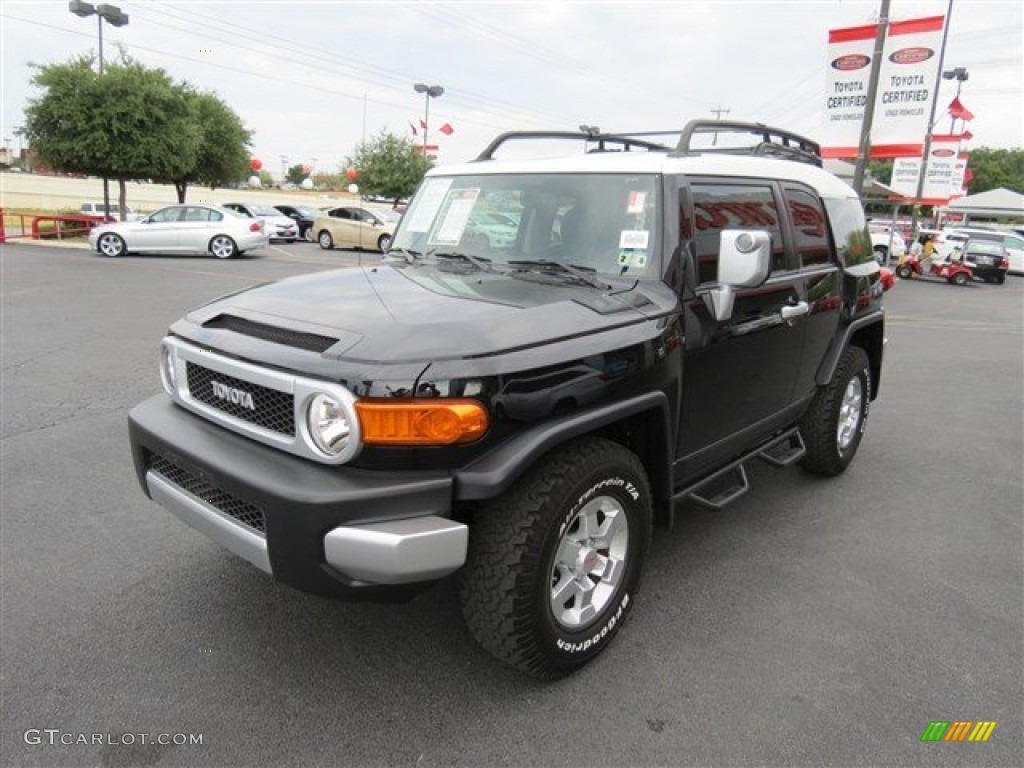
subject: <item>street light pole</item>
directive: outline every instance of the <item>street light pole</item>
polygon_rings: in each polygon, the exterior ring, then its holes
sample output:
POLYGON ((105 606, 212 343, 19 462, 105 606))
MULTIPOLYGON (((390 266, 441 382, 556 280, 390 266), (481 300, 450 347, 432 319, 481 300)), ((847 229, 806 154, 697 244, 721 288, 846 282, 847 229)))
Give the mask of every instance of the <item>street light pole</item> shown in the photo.
MULTIPOLYGON (((121 27, 129 24, 129 16, 123 13, 119 7, 107 4, 102 4, 95 6, 82 0, 69 0, 69 11, 83 19, 93 15, 97 15, 98 31, 98 72, 101 77, 104 73, 103 42, 103 24, 104 20, 116 27, 121 27)), ((110 216, 109 187, 109 179, 104 175, 102 179, 103 185, 103 192, 104 216, 110 216)))
MULTIPOLYGON (((957 88, 955 97, 958 101, 961 92, 962 84, 969 79, 969 73, 965 67, 957 67, 952 70, 947 71, 943 71, 942 75, 943 79, 950 80, 956 79, 957 83, 957 88)), ((950 134, 952 135, 955 131, 955 127, 956 117, 951 115, 951 123, 950 134)))
POLYGON ((422 83, 416 83, 414 86, 414 92, 425 94, 425 116, 423 126, 424 135, 423 144, 423 155, 426 157, 428 141, 429 111, 430 99, 440 97, 444 92, 444 88, 439 85, 429 85, 422 83))

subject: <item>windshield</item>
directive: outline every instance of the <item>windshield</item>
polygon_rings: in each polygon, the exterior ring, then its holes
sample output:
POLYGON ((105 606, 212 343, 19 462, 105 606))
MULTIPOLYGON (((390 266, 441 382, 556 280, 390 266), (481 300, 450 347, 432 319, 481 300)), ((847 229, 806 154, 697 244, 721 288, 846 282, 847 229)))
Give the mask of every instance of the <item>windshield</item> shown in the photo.
POLYGON ((283 215, 280 211, 268 206, 251 206, 255 214, 261 216, 270 216, 279 217, 283 215))
POLYGON ((650 174, 488 174, 468 176, 431 176, 424 181, 405 214, 391 248, 415 256, 455 254, 481 260, 494 266, 516 266, 552 262, 581 270, 609 275, 643 276, 657 274, 660 222, 660 196, 657 176, 650 174))

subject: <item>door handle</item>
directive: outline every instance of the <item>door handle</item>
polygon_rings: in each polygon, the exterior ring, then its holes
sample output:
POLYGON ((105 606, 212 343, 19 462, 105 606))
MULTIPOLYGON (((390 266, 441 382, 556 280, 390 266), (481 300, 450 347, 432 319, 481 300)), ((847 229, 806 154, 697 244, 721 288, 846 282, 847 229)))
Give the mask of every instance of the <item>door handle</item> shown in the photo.
POLYGON ((781 316, 783 320, 792 326, 800 317, 809 314, 810 308, 809 304, 804 301, 800 301, 794 304, 786 305, 781 308, 781 316))

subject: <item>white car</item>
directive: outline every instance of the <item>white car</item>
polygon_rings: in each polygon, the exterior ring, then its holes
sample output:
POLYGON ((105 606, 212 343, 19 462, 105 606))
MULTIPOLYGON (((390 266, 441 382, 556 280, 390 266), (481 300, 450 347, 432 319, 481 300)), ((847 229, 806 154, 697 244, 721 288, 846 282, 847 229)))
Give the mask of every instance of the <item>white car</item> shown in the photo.
MULTIPOLYGON (((85 215, 103 217, 104 215, 104 205, 102 201, 92 201, 82 203, 80 207, 80 212, 85 215)), ((106 217, 116 220, 120 217, 120 210, 118 202, 114 199, 110 200, 109 215, 106 217)), ((126 216, 123 221, 138 221, 143 216, 126 205, 126 216)))
POLYGON ((899 259, 907 253, 907 245, 902 235, 886 226, 869 223, 869 231, 871 238, 872 248, 876 258, 882 264, 886 263, 890 256, 894 259, 899 259))
POLYGON ((299 228, 296 222, 278 210, 269 206, 235 202, 223 204, 225 207, 249 218, 261 219, 266 222, 266 227, 270 240, 281 240, 293 242, 299 238, 299 228))
POLYGON ((217 258, 227 259, 255 248, 265 247, 270 242, 263 219, 250 219, 223 207, 206 204, 179 204, 165 207, 136 222, 118 222, 94 227, 89 234, 90 247, 101 254, 110 257, 122 256, 130 252, 169 253, 209 253, 217 258))

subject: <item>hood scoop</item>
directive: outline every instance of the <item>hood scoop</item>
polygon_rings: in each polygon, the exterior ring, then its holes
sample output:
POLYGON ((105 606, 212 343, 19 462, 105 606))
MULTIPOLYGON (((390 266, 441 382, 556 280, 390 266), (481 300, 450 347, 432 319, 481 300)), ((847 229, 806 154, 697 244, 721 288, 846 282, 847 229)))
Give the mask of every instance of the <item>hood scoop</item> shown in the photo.
POLYGON ((322 353, 337 343, 339 339, 306 332, 297 331, 257 322, 230 314, 220 314, 203 323, 204 328, 228 330, 240 334, 282 345, 301 349, 318 353, 322 353))

